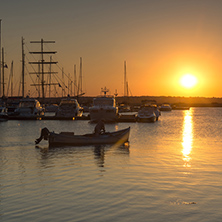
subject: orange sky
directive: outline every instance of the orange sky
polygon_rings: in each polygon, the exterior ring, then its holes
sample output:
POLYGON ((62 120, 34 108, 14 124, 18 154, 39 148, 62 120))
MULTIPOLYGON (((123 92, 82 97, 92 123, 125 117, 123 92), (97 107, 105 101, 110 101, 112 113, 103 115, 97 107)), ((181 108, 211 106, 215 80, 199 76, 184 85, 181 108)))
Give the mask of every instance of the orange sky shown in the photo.
MULTIPOLYGON (((53 59, 58 61, 58 66, 54 66, 53 71, 59 71, 57 80, 62 81, 62 66, 66 75, 73 79, 73 65, 77 65, 77 75, 79 75, 79 61, 81 56, 83 61, 83 89, 88 97, 100 94, 100 89, 106 86, 112 95, 116 89, 121 97, 124 91, 124 61, 127 61, 127 76, 131 95, 136 96, 146 95, 151 96, 177 96, 222 97, 221 85, 222 59, 222 15, 220 10, 222 6, 222 0, 196 0, 191 1, 165 0, 151 1, 143 0, 128 0, 110 1, 106 0, 60 1, 47 2, 22 0, 18 2, 14 0, 1 3, 0 14, 2 21, 2 45, 5 51, 5 59, 9 67, 5 72, 7 81, 10 71, 10 66, 12 59, 14 63, 15 95, 18 91, 21 69, 21 37, 25 37, 26 69, 26 93, 35 96, 37 91, 31 86, 32 82, 29 73, 34 71, 28 62, 38 58, 33 58, 28 52, 41 49, 39 45, 30 44, 30 41, 43 39, 48 40, 56 40, 55 44, 47 45, 45 49, 58 51, 53 59), (186 89, 180 85, 180 78, 187 73, 193 74, 198 79, 198 83, 194 88, 186 89)), ((62 89, 57 89, 59 95, 62 89)), ((44 60, 50 60, 46 56, 44 60)))

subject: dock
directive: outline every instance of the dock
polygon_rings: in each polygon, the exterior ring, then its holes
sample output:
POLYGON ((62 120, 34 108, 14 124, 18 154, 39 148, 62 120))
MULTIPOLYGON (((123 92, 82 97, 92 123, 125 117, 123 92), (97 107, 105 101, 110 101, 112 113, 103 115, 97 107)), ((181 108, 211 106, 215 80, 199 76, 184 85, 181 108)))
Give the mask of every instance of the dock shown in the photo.
MULTIPOLYGON (((67 117, 49 116, 44 116, 32 117, 14 116, 9 116, 9 120, 68 120, 72 121, 77 120, 90 120, 90 116, 88 115, 83 115, 79 117, 67 117)), ((135 115, 127 114, 126 116, 125 114, 123 115, 120 114, 116 120, 116 122, 136 122, 136 118, 135 115)))

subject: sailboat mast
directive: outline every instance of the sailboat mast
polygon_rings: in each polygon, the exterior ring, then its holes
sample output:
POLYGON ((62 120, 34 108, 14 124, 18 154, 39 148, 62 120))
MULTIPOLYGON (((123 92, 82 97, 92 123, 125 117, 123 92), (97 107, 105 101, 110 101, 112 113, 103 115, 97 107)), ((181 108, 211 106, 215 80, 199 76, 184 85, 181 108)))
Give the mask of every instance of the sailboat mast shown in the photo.
POLYGON ((2 86, 3 90, 3 94, 2 94, 4 98, 5 94, 4 90, 5 92, 4 87, 4 48, 2 48, 2 80, 3 88, 2 86))
POLYGON ((51 74, 52 70, 51 68, 52 60, 52 56, 50 56, 50 64, 49 77, 49 99, 51 96, 51 76, 52 72, 51 74))
POLYGON ((41 73, 40 75, 41 71, 40 73, 41 67, 40 61, 39 60, 38 69, 38 95, 39 99, 41 96, 41 88, 40 90, 41 86, 40 88, 41 84, 41 73))
POLYGON ((127 96, 127 86, 126 73, 126 61, 124 61, 124 96, 127 96))
POLYGON ((43 39, 41 39, 41 59, 42 67, 41 65, 42 71, 42 76, 41 74, 42 79, 41 83, 42 89, 42 95, 43 101, 45 97, 44 88, 44 65, 43 50, 43 39))
MULTIPOLYGON (((65 85, 64 78, 64 69, 62 67, 62 79, 63 85, 65 85)), ((63 96, 63 87, 62 89, 62 98, 63 96)))
POLYGON ((82 57, 80 57, 80 73, 79 78, 78 91, 77 96, 81 94, 82 94, 82 57))
MULTIPOLYGON (((42 89, 42 98, 44 102, 45 96, 45 91, 44 86, 47 85, 48 85, 44 80, 44 74, 48 74, 57 73, 55 72, 44 72, 44 64, 55 64, 58 62, 51 62, 53 61, 48 62, 44 60, 44 54, 54 54, 57 52, 55 51, 44 51, 43 47, 44 43, 55 43, 55 41, 44 41, 42 38, 41 41, 32 41, 29 43, 40 43, 41 45, 41 50, 36 52, 30 52, 28 53, 35 54, 40 54, 41 56, 41 60, 37 62, 28 62, 31 64, 40 64, 41 66, 41 71, 38 72, 40 73, 37 73, 39 75, 41 76, 41 83, 36 84, 32 84, 32 86, 36 86, 40 84, 42 89)), ((36 73, 29 73, 32 74, 37 74, 36 73)), ((49 84, 52 85, 52 83, 49 84)))
POLYGON ((12 60, 11 67, 11 96, 13 96, 13 62, 12 60))
POLYGON ((25 61, 24 46, 24 39, 22 36, 22 97, 24 97, 24 92, 25 78, 24 80, 25 72, 24 74, 25 70, 25 61))
MULTIPOLYGON (((1 56, 1 52, 0 54, 0 95, 1 97, 2 89, 2 85, 1 87, 2 83, 1 79, 2 77, 1 73, 2 67, 2 63, 1 56)), ((2 21, 0 18, 0 52, 1 50, 1 21, 2 21)))
POLYGON ((76 88, 77 84, 76 77, 76 65, 74 65, 74 96, 76 96, 76 88))

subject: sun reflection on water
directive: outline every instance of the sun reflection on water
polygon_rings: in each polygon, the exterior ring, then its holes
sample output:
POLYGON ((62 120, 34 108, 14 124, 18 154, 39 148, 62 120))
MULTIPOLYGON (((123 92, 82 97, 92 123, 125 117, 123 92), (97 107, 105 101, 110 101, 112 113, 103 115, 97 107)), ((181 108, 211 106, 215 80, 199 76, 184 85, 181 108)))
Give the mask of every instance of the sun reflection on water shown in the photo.
POLYGON ((184 117, 183 130, 183 140, 182 144, 183 148, 182 153, 183 153, 184 167, 191 167, 190 162, 191 158, 190 155, 192 150, 193 136, 192 127, 193 129, 192 116, 192 110, 187 110, 184 117))

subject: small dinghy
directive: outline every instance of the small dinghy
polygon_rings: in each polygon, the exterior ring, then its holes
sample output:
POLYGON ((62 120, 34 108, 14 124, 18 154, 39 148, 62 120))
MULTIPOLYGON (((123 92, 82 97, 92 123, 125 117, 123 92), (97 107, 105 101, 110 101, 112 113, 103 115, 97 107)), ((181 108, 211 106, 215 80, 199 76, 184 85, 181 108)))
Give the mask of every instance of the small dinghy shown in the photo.
POLYGON ((64 146, 80 146, 93 145, 112 144, 116 144, 116 143, 120 145, 126 143, 129 139, 130 127, 128 127, 128 128, 113 132, 106 132, 102 134, 98 135, 92 134, 78 135, 74 135, 74 133, 72 132, 63 132, 59 133, 51 132, 46 128, 42 129, 40 137, 35 141, 36 144, 40 143, 42 139, 47 140, 48 140, 49 144, 49 147, 64 146))

